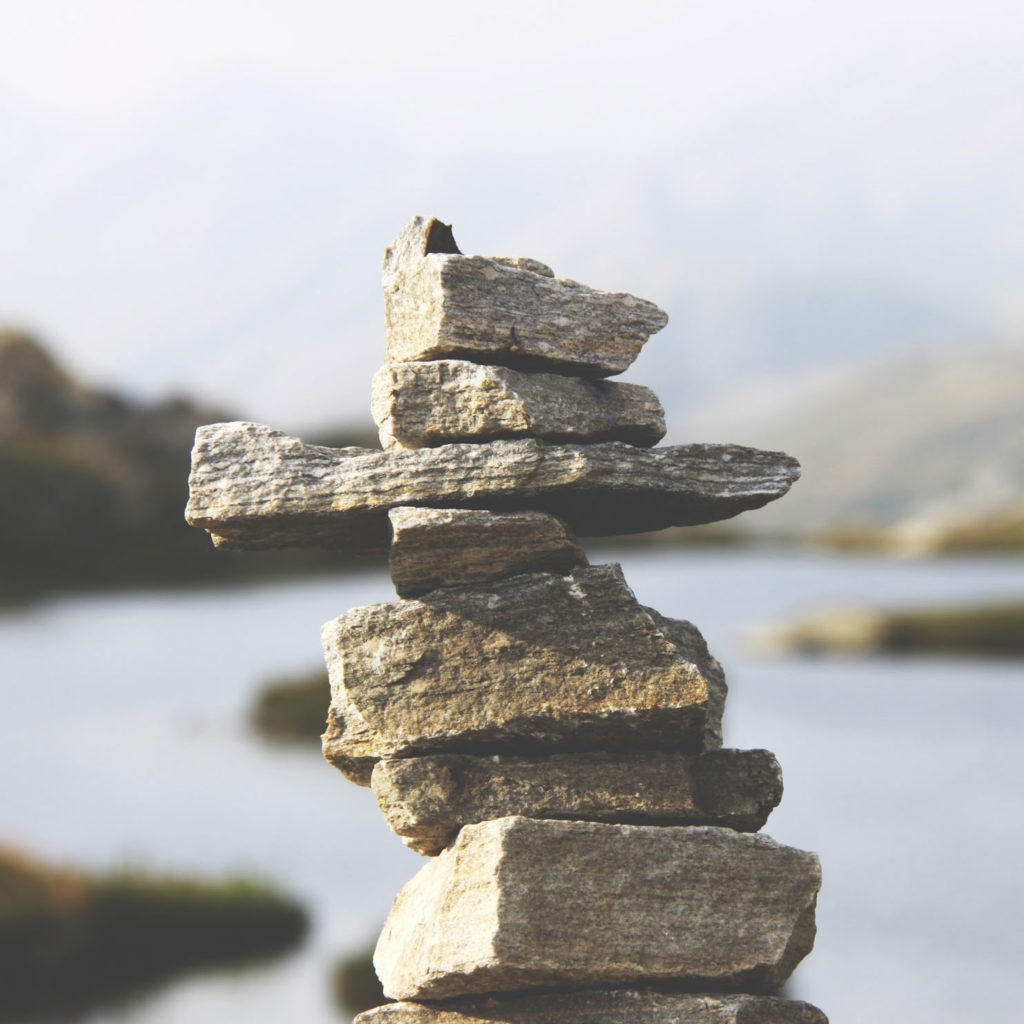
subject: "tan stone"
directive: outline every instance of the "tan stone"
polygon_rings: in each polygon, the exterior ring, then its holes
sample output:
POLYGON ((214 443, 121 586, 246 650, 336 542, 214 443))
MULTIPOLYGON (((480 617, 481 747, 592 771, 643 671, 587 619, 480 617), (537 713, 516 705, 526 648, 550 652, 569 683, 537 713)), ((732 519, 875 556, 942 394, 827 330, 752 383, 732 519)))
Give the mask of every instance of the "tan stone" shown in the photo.
POLYGON ((440 587, 494 580, 522 573, 541 571, 564 572, 588 562, 582 549, 560 520, 544 513, 534 512, 495 513, 483 510, 441 509, 402 507, 390 511, 392 538, 389 559, 392 579, 400 597, 413 597, 440 587))
POLYGON ((386 448, 396 445, 408 448, 430 447, 448 443, 528 436, 557 441, 620 441, 643 446, 655 445, 665 434, 664 410, 654 393, 647 387, 545 373, 525 373, 500 366, 485 366, 462 360, 443 360, 423 362, 386 364, 374 375, 371 392, 371 412, 380 429, 381 444, 386 448))
POLYGON ((530 259, 493 259, 459 254, 448 227, 432 219, 417 217, 405 227, 386 250, 383 275, 387 355, 389 362, 429 360, 451 357, 601 377, 622 372, 634 361, 645 341, 667 323, 668 316, 651 302, 622 293, 606 293, 572 281, 553 278, 548 267, 530 259))
POLYGON ((783 846, 766 836, 710 827, 655 827, 509 817, 464 827, 451 847, 429 862, 398 894, 375 950, 374 964, 386 995, 394 999, 429 1000, 540 988, 607 987, 662 984, 713 990, 778 988, 813 946, 815 901, 821 874, 815 855, 783 846))
POLYGON ((186 521, 211 533, 216 545, 237 550, 312 545, 360 553, 388 550, 388 509, 402 505, 546 511, 564 520, 577 536, 625 533, 712 522, 760 506, 783 495, 800 475, 797 461, 783 454, 736 446, 690 445, 647 450, 617 442, 588 445, 549 445, 535 439, 447 445, 431 449, 375 451, 357 448, 332 449, 313 445, 258 424, 240 422, 203 426, 196 432, 186 521))
POLYGON ((364 1012, 355 1018, 354 1024, 829 1024, 826 1016, 811 1004, 762 995, 738 994, 697 994, 649 990, 597 990, 461 999, 440 1006, 405 1002, 392 1003, 364 1012))
POLYGON ((774 756, 765 750, 718 750, 692 755, 677 752, 579 753, 540 757, 445 755, 379 761, 373 770, 372 787, 389 825, 411 848, 428 855, 438 854, 464 825, 514 815, 543 819, 589 820, 616 823, 673 825, 696 824, 725 826, 743 831, 759 830, 782 796, 781 770, 774 756))
POLYGON ((546 574, 521 575, 488 584, 437 589, 420 599, 357 608, 326 624, 321 632, 332 688, 332 700, 324 742, 324 755, 353 780, 368 785, 375 760, 442 752, 485 753, 658 748, 696 751, 721 746, 721 718, 726 691, 723 673, 696 629, 689 623, 669 619, 639 605, 615 564, 577 569, 565 576, 546 574))

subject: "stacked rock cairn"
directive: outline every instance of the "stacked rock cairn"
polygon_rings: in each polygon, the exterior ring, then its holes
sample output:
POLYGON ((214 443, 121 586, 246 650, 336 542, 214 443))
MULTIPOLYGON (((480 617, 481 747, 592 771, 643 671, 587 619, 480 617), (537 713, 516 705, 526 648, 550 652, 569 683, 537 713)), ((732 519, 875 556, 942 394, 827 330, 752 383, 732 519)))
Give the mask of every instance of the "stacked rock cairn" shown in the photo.
POLYGON ((321 630, 333 692, 323 752, 352 782, 371 786, 392 830, 430 860, 397 895, 373 959, 389 1004, 361 1013, 357 1024, 828 1024, 816 1007, 775 995, 814 942, 818 858, 757 833, 782 796, 780 766, 766 750, 721 749, 726 680, 696 627, 639 604, 616 564, 590 566, 575 537, 629 533, 722 520, 782 496, 800 474, 797 462, 783 454, 730 445, 655 446, 665 433, 663 409, 652 390, 605 379, 626 369, 668 317, 650 302, 561 280, 536 259, 462 256, 447 224, 415 217, 385 252, 387 363, 374 377, 371 403, 383 450, 321 448, 250 422, 200 427, 194 449, 187 519, 229 550, 308 545, 355 552, 388 551, 398 601, 350 610, 321 630))

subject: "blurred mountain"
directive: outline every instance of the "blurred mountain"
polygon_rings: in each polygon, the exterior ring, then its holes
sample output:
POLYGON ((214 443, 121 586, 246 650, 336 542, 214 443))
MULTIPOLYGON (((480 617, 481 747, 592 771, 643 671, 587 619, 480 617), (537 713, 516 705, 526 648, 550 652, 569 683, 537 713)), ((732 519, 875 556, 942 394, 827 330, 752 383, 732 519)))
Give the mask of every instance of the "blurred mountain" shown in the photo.
POLYGON ((701 428, 733 441, 786 450, 800 458, 804 475, 789 496, 752 516, 747 524, 755 529, 817 531, 840 527, 897 528, 906 537, 950 529, 967 530, 971 522, 1011 522, 1024 506, 1024 347, 970 347, 884 361, 867 370, 805 383, 784 395, 786 410, 773 416, 746 419, 707 416, 701 428))
POLYGON ((331 565, 331 560, 307 552, 271 554, 270 558, 236 556, 214 550, 205 534, 187 527, 183 520, 191 446, 197 425, 234 418, 220 410, 177 397, 146 405, 82 383, 59 364, 37 339, 13 329, 0 331, 0 599, 27 596, 56 588, 156 583, 180 583, 331 565))

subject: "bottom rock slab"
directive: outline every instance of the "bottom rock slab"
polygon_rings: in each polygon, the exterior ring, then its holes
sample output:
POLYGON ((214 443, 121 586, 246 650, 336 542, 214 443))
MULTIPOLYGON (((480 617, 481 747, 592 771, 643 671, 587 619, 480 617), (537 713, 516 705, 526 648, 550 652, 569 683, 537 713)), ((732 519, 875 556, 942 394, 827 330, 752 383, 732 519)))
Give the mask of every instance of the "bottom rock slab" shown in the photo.
POLYGON ((355 1018, 354 1024, 829 1024, 826 1015, 808 1003, 758 995, 686 994, 667 992, 620 990, 600 990, 569 993, 535 994, 497 999, 479 999, 441 1007, 410 1003, 393 1003, 364 1012, 355 1018))
POLYGON ((784 846, 765 836, 715 827, 656 827, 507 817, 464 827, 452 846, 429 863, 399 892, 376 948, 373 962, 386 995, 392 999, 431 1000, 544 988, 580 988, 664 985, 696 991, 769 991, 778 988, 813 946, 815 901, 820 884, 820 869, 815 855, 784 846))

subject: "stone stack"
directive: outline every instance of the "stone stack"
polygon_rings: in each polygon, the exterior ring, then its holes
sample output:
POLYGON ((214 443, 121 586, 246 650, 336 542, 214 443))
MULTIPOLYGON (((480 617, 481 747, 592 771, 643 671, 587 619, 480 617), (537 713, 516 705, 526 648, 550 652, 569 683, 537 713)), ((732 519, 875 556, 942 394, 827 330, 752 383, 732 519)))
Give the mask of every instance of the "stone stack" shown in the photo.
POLYGON ((416 217, 387 249, 384 267, 388 361, 373 380, 372 405, 384 450, 321 448, 250 423, 201 427, 194 448, 188 521, 209 531, 218 546, 245 549, 311 544, 350 551, 387 550, 399 601, 351 610, 321 630, 333 690, 324 753, 351 781, 372 787, 388 823, 404 843, 432 859, 399 893, 376 948, 375 966, 391 1003, 360 1015, 358 1024, 620 1024, 827 1024, 814 1006, 772 996, 813 945, 818 858, 756 834, 782 796, 780 766, 767 750, 721 750, 725 677, 695 626, 639 605, 616 565, 590 566, 576 538, 719 521, 782 496, 800 474, 789 456, 723 444, 652 448, 665 433, 663 409, 649 389, 605 379, 624 370, 668 317, 652 303, 559 280, 538 260, 463 256, 446 224, 416 217))

